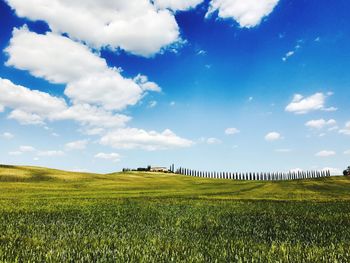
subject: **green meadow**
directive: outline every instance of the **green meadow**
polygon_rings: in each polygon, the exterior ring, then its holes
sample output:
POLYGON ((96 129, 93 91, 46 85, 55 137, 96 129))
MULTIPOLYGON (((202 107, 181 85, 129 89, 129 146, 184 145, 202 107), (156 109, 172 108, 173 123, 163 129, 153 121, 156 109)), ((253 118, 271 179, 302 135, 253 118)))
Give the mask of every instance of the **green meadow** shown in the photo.
POLYGON ((305 180, 268 182, 256 181, 241 181, 197 178, 168 174, 131 172, 127 173, 99 174, 69 172, 45 168, 9 166, 2 165, 0 169, 0 262, 350 262, 350 178, 341 176, 305 180))

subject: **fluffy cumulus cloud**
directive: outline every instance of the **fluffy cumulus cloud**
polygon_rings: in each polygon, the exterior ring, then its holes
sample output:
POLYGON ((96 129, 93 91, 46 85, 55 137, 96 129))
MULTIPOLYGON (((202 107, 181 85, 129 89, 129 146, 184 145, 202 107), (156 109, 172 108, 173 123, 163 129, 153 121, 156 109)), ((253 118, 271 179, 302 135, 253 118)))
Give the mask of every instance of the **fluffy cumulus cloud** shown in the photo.
POLYGON ((120 160, 120 156, 121 158, 120 154, 116 153, 99 153, 95 155, 94 158, 108 160, 110 160, 114 162, 119 162, 120 160))
MULTIPOLYGON (((101 108, 88 104, 79 104, 67 105, 64 99, 55 97, 47 93, 29 89, 25 87, 17 85, 8 80, 0 78, 0 103, 6 107, 13 109, 10 113, 9 118, 15 119, 23 124, 43 124, 47 121, 56 121, 71 120, 76 121, 82 125, 86 126, 89 131, 98 130, 97 134, 104 134, 101 139, 101 143, 107 145, 118 148, 139 148, 148 150, 152 150, 191 146, 193 142, 179 137, 169 130, 159 133, 152 131, 149 132, 139 129, 132 128, 118 129, 112 132, 105 133, 104 129, 113 129, 125 126, 130 119, 130 117, 120 114, 116 114, 101 108)), ((46 151, 38 153, 39 156, 46 156, 50 157, 63 155, 61 151, 46 151)))
POLYGON ((279 0, 211 0, 207 16, 208 17, 214 12, 218 11, 218 16, 224 19, 231 18, 235 20, 242 27, 250 28, 256 26, 261 22, 263 18, 271 13, 277 4, 278 4, 279 0))
POLYGON ((9 58, 6 65, 15 67, 24 70, 28 70, 33 76, 43 78, 53 83, 66 83, 80 79, 82 76, 102 72, 106 69, 107 65, 105 61, 90 51, 88 47, 75 42, 66 37, 50 33, 43 35, 30 32, 26 26, 19 29, 15 28, 9 45, 5 50, 9 58))
POLYGON ((328 120, 322 119, 318 119, 316 120, 311 120, 305 123, 305 127, 306 126, 313 129, 321 129, 328 126, 329 127, 333 127, 337 124, 335 120, 333 119, 328 120))
POLYGON ((43 120, 56 113, 64 111, 67 107, 66 103, 62 98, 55 97, 43 92, 29 89, 20 85, 16 85, 9 80, 0 78, 0 103, 6 107, 14 109, 10 114, 9 118, 17 120, 23 124, 43 124, 43 120))
MULTIPOLYGON (((114 1, 77 1, 55 0, 51 1, 37 0, 22 1, 8 0, 8 4, 15 10, 18 16, 36 20, 45 20, 53 31, 42 34, 32 32, 25 26, 14 30, 9 45, 5 50, 7 57, 6 65, 29 72, 33 76, 44 79, 51 83, 66 85, 64 92, 66 99, 40 91, 14 84, 9 80, 0 78, 0 111, 3 112, 5 108, 9 109, 8 118, 13 119, 23 124, 32 124, 45 126, 47 122, 58 121, 75 121, 83 126, 80 130, 89 135, 97 135, 101 137, 101 143, 115 147, 132 149, 137 148, 152 150, 192 146, 192 141, 181 138, 169 130, 159 133, 158 132, 126 127, 131 117, 119 113, 128 107, 136 104, 149 92, 161 92, 160 88, 156 83, 149 81, 147 76, 139 74, 132 78, 123 77, 121 69, 108 66, 106 60, 99 56, 98 49, 102 47, 108 47, 114 50, 119 48, 137 55, 151 56, 171 44, 180 43, 179 30, 173 11, 184 10, 194 7, 202 1, 159 1, 155 3, 148 0, 114 1)), ((82 149, 86 146, 84 141, 69 142, 66 146, 66 150, 82 149)), ((37 156, 61 156, 65 152, 53 150, 51 151, 37 151, 37 156)))
POLYGON ((225 130, 225 134, 228 135, 234 135, 240 133, 240 130, 236 128, 235 128, 231 127, 233 128, 228 128, 225 130))
POLYGON ((291 102, 287 105, 285 109, 287 112, 291 112, 297 114, 304 114, 308 113, 312 111, 320 110, 325 111, 335 111, 336 109, 335 107, 331 107, 325 108, 325 104, 327 97, 331 95, 331 93, 326 94, 320 93, 316 93, 308 97, 304 97, 304 96, 299 94, 295 94, 291 102))
MULTIPOLYGON (((17 0, 6 0, 9 5, 15 10, 18 16, 28 18, 32 20, 41 20, 46 21, 53 32, 60 33, 66 33, 73 39, 84 42, 95 48, 108 47, 112 49, 122 49, 133 54, 145 56, 150 56, 160 51, 164 48, 179 40, 179 29, 174 16, 168 9, 159 9, 148 0, 129 0, 103 1, 81 0, 70 1, 64 0, 29 0, 25 1, 17 0)), ((173 1, 169 0, 165 1, 156 1, 160 6, 178 9, 186 9, 195 5, 198 1, 181 0, 173 1)))
POLYGON ((282 137, 280 133, 276 132, 271 132, 267 134, 266 133, 265 140, 268 141, 276 141, 282 139, 282 137))
POLYGON ((25 27, 18 29, 14 29, 12 38, 9 45, 5 50, 9 57, 6 64, 23 70, 27 70, 34 76, 43 78, 53 83, 67 84, 65 94, 75 103, 85 103, 94 104, 103 107, 108 110, 121 110, 130 105, 135 105, 144 95, 148 91, 160 91, 159 87, 156 83, 148 81, 148 77, 141 75, 137 75, 134 79, 124 78, 118 69, 114 68, 109 68, 105 60, 101 58, 84 45, 77 43, 66 37, 50 33, 42 35, 31 32, 25 27))
POLYGON ((130 117, 120 114, 114 114, 101 108, 100 108, 86 104, 81 104, 68 106, 64 99, 56 97, 44 92, 29 89, 23 86, 17 85, 6 79, 0 78, 0 103, 6 107, 13 109, 9 114, 8 118, 16 120, 22 124, 43 124, 47 121, 70 120, 76 121, 83 125, 92 126, 107 127, 111 128, 116 127, 123 127, 130 119, 130 117))
POLYGON ((157 5, 155 6, 161 9, 170 9, 174 11, 181 10, 179 11, 184 11, 189 9, 194 8, 204 0, 154 0, 154 4, 157 5))
POLYGON ((336 152, 335 151, 327 150, 323 150, 315 154, 315 156, 320 157, 328 157, 336 155, 336 152))
POLYGON ((109 132, 103 136, 99 142, 103 145, 107 145, 111 146, 115 148, 124 149, 142 149, 151 151, 154 150, 161 150, 165 149, 183 147, 187 147, 192 146, 193 142, 189 140, 180 137, 175 134, 171 130, 167 129, 160 133, 153 131, 146 131, 142 129, 132 128, 126 128, 124 129, 119 129, 109 132))
POLYGON ((344 128, 340 129, 339 132, 340 133, 346 135, 350 135, 350 121, 346 123, 344 128))

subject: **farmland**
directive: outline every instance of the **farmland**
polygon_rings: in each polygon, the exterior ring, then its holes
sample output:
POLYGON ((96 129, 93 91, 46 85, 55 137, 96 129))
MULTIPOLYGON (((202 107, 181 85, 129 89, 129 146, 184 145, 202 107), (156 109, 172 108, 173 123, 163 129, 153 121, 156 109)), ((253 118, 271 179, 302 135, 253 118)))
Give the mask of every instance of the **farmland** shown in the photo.
POLYGON ((321 262, 350 262, 350 180, 345 177, 333 177, 308 180, 269 182, 206 179, 153 173, 125 173, 103 174, 77 173, 34 167, 0 166, 0 262, 7 262, 138 262, 321 262))

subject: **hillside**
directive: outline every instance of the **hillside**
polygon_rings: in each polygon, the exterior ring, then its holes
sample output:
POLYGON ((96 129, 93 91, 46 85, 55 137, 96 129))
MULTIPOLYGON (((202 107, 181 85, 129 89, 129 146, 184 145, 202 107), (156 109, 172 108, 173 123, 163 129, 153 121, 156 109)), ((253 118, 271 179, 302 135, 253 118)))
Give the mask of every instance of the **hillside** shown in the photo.
POLYGON ((2 165, 0 169, 0 197, 13 198, 37 196, 39 188, 42 198, 107 198, 167 198, 172 197, 181 198, 214 199, 265 200, 316 200, 321 201, 350 200, 350 179, 342 176, 314 179, 291 181, 268 182, 254 181, 242 181, 196 178, 170 174, 133 172, 106 174, 78 173, 38 167, 8 166, 2 165))
POLYGON ((0 262, 267 262, 350 262, 350 204, 349 200, 350 180, 345 177, 331 177, 299 181, 286 181, 272 182, 205 179, 170 174, 148 173, 125 173, 103 174, 79 173, 36 167, 0 166, 0 262))

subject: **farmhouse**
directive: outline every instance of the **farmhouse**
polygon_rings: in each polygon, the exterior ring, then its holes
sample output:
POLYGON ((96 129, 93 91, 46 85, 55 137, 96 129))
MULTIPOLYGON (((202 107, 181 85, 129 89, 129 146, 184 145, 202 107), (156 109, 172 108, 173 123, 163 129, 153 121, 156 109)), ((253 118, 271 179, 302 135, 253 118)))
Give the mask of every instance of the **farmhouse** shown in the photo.
POLYGON ((151 167, 150 170, 150 172, 169 172, 169 169, 166 167, 151 167))
POLYGON ((124 167, 122 171, 125 172, 131 171, 146 172, 160 172, 165 173, 172 172, 174 169, 174 165, 171 166, 170 169, 166 167, 156 166, 150 166, 150 165, 146 167, 140 167, 136 169, 125 168, 124 167))

